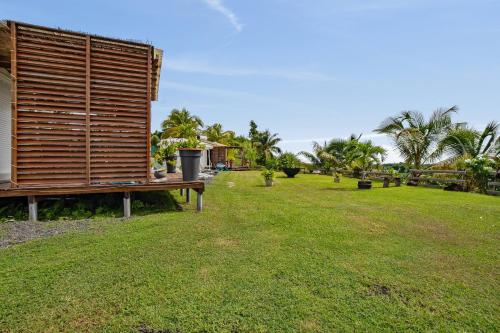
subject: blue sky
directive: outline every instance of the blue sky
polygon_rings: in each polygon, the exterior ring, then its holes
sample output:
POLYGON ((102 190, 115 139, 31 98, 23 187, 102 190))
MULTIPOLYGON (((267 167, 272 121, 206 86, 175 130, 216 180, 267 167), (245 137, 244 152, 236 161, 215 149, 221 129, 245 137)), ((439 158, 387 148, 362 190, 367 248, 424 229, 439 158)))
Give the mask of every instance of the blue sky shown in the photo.
MULTIPOLYGON (((489 120, 500 120, 500 1, 486 0, 310 0, 214 0, 108 1, 98 0, 76 1, 44 1, 0 0, 1 17, 32 23, 109 36, 148 41, 165 51, 160 87, 160 98, 153 106, 152 128, 156 128, 173 107, 185 107, 203 118, 206 123, 220 122, 226 128, 245 135, 248 131, 248 122, 253 118, 262 129, 268 128, 283 138, 282 148, 296 152, 310 149, 311 141, 362 133, 380 144, 389 145, 387 138, 373 135, 372 130, 386 117, 405 109, 419 110, 428 114, 437 107, 457 105, 461 108, 456 119, 482 128, 489 120)), ((398 155, 391 151, 388 160, 398 160, 398 155)))

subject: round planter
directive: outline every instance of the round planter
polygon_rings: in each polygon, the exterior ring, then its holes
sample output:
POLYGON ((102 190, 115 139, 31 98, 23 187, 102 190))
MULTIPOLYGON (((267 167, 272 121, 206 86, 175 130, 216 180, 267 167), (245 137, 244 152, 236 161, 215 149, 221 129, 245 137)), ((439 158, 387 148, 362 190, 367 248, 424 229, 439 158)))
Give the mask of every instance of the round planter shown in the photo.
POLYGON ((369 181, 365 181, 361 180, 359 181, 358 182, 358 189, 371 189, 372 187, 372 182, 368 180, 369 181))
POLYGON ((176 161, 176 156, 170 156, 165 159, 167 167, 167 173, 175 173, 176 171, 176 165, 174 164, 169 163, 169 162, 176 161))
POLYGON ((334 177, 334 183, 340 183, 340 177, 334 177))
POLYGON ((388 188, 390 184, 390 179, 388 178, 384 178, 383 182, 383 186, 384 188, 388 188))
POLYGON ((287 175, 288 178, 294 178, 294 176, 300 172, 300 168, 282 168, 283 172, 287 175))
POLYGON ((401 185, 401 178, 397 177, 395 178, 394 179, 395 185, 396 187, 400 187, 401 185))
POLYGON ((155 170, 154 173, 155 178, 157 179, 161 179, 166 177, 166 172, 163 170, 155 170))
POLYGON ((179 149, 179 154, 181 159, 181 163, 182 171, 183 181, 194 181, 198 180, 199 173, 200 169, 201 149, 179 149))
POLYGON ((273 184, 273 179, 265 179, 265 183, 266 187, 271 187, 273 184))

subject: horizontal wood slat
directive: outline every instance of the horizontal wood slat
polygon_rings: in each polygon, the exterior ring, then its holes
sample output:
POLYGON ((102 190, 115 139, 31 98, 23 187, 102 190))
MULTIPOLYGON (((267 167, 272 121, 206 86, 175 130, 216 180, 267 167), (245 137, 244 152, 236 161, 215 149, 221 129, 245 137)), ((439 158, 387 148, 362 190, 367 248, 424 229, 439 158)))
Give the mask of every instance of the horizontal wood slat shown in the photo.
POLYGON ((148 108, 150 101, 148 82, 150 77, 151 47, 143 44, 101 38, 93 36, 22 24, 17 24, 15 29, 17 42, 17 90, 16 103, 17 183, 20 188, 34 186, 81 185, 102 185, 119 182, 147 182, 149 165, 148 154, 149 127, 148 108))

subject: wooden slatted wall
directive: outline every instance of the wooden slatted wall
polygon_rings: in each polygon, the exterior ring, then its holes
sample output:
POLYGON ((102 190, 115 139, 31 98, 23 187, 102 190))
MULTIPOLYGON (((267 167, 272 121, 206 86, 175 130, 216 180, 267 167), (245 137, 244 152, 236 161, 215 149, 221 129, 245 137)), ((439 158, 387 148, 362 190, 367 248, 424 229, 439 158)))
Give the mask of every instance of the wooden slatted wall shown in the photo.
POLYGON ((14 185, 21 187, 38 185, 45 186, 70 185, 81 186, 135 181, 148 182, 150 101, 151 92, 151 46, 121 42, 91 36, 17 24, 15 31, 17 46, 16 54, 17 60, 17 116, 15 136, 13 142, 17 143, 16 160, 13 170, 17 178, 14 185))
POLYGON ((147 177, 148 156, 147 152, 148 92, 147 70, 148 66, 148 47, 133 46, 92 38, 91 43, 91 142, 91 183, 97 182, 146 181, 147 177))
POLYGON ((86 141, 85 132, 85 86, 86 54, 84 37, 63 33, 55 33, 39 29, 17 25, 17 182, 19 186, 32 185, 72 184, 79 185, 86 185, 85 166, 86 141))

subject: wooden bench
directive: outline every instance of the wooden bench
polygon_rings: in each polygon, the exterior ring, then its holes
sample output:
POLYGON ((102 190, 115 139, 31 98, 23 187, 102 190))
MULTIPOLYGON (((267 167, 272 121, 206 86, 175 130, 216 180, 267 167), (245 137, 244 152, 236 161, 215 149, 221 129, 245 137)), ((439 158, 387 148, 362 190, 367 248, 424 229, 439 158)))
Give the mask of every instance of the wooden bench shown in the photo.
POLYGON ((493 182, 488 182, 488 188, 487 193, 493 195, 500 195, 500 181, 491 181, 493 182))
MULTIPOLYGON (((425 182, 425 185, 430 186, 429 182, 435 182, 439 184, 449 184, 445 189, 454 184, 458 185, 463 191, 466 185, 466 181, 465 177, 468 172, 461 170, 428 170, 410 169, 409 185, 413 185, 418 186, 421 182, 425 182), (426 177, 420 177, 423 175, 429 175, 433 176, 438 175, 447 175, 457 177, 457 178, 426 177)), ((442 185, 436 185, 440 187, 442 185)))
POLYGON ((382 171, 378 171, 374 170, 372 171, 363 171, 361 174, 362 178, 360 179, 364 180, 368 177, 371 177, 368 179, 381 180, 383 181, 383 187, 385 188, 389 187, 390 183, 390 182, 394 182, 395 186, 398 187, 401 185, 401 178, 399 177, 394 177, 394 175, 388 172, 382 171))

